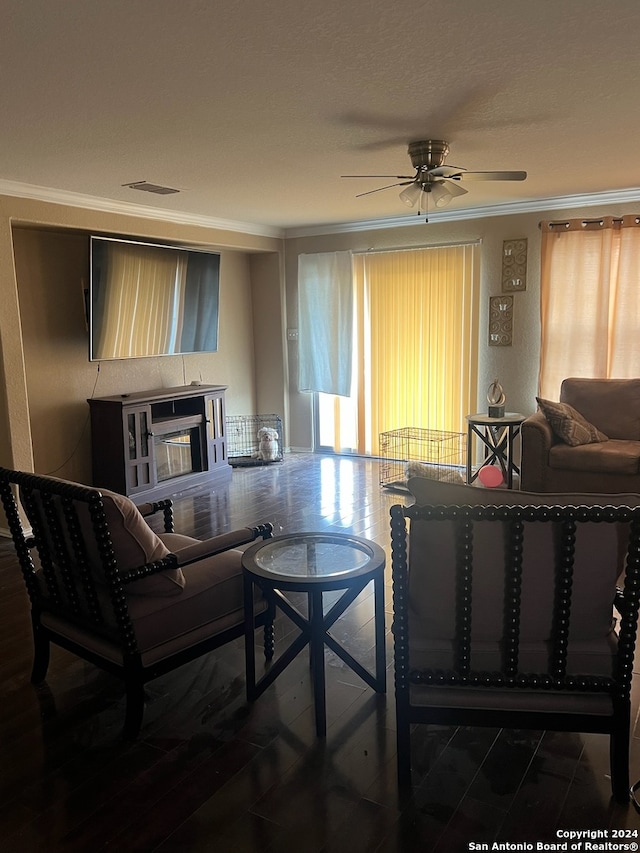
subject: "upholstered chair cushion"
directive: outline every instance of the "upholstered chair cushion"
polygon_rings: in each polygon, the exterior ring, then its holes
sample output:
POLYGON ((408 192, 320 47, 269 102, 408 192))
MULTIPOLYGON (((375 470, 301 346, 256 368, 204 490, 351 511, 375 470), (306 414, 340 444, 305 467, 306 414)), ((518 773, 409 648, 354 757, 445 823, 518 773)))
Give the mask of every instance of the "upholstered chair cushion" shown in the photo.
MULTIPOLYGON (((189 582, 177 596, 150 595, 131 597, 128 606, 143 664, 149 666, 214 635, 234 627, 244 619, 243 581, 240 550, 231 550, 200 561, 184 568, 189 582)), ((105 657, 115 661, 121 660, 122 654, 121 647, 72 625, 52 614, 43 614, 42 620, 44 624, 105 657)), ((256 614, 264 611, 267 605, 261 593, 256 591, 256 614)))
POLYGON ((536 399, 541 410, 548 421, 557 437, 570 446, 574 447, 587 444, 607 441, 609 437, 588 421, 573 407, 567 403, 560 403, 536 397, 536 399))
MULTIPOLYGON (((147 596, 130 602, 129 609, 139 645, 144 654, 159 650, 163 656, 182 647, 183 637, 189 632, 189 644, 233 626, 244 620, 243 577, 241 563, 242 551, 234 549, 197 562, 185 568, 188 583, 178 597, 168 598, 147 596)), ((265 605, 262 595, 256 591, 256 611, 261 612, 265 605)))
POLYGON ((563 442, 554 443, 549 449, 548 456, 548 466, 557 471, 563 470, 578 472, 590 472, 596 474, 610 475, 637 476, 640 471, 640 441, 611 439, 604 443, 591 443, 575 447, 571 447, 563 442))
POLYGON ((598 379, 569 377, 563 380, 560 391, 559 401, 572 405, 585 418, 612 439, 640 441, 640 379, 598 379))
MULTIPOLYGON (((455 633, 456 584, 453 571, 459 541, 452 521, 411 521, 409 565, 411 665, 417 668, 447 668, 451 666, 455 633)), ((615 645, 612 634, 613 604, 620 566, 618 526, 595 522, 582 525, 576 543, 569 652, 569 671, 609 674, 615 645)), ((553 623, 555 550, 556 525, 525 522, 520 625, 521 668, 530 671, 545 671, 553 623)), ((504 569, 506 546, 504 525, 484 522, 473 527, 474 577, 472 599, 473 667, 482 670, 499 669, 505 596, 504 569)), ((506 505, 610 505, 637 506, 640 499, 637 495, 540 495, 514 491, 500 491, 449 484, 421 478, 409 480, 409 487, 420 505, 495 505, 497 501, 506 505)))
POLYGON ((441 482, 428 478, 419 478, 415 477, 408 480, 408 487, 418 505, 470 506, 499 504, 520 506, 529 505, 535 506, 554 505, 568 506, 573 505, 595 506, 602 505, 640 507, 640 494, 542 493, 502 489, 498 490, 485 488, 479 485, 463 485, 441 482))

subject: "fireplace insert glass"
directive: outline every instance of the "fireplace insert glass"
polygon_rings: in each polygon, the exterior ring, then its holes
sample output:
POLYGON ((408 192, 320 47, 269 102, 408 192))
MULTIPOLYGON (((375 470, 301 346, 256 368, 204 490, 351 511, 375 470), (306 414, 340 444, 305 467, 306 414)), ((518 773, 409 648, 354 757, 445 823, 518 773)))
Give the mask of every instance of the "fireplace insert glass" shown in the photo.
POLYGON ((192 426, 154 436, 154 445, 157 481, 161 482, 192 473, 203 471, 200 426, 192 426))

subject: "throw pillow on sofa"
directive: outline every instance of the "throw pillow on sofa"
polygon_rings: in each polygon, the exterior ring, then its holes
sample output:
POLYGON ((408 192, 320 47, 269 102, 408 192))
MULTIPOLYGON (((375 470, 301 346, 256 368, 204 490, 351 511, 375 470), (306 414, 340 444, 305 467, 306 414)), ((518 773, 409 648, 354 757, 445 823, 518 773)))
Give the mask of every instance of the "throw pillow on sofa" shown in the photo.
POLYGON ((551 401, 536 397, 540 409, 549 423, 555 435, 570 446, 578 446, 593 443, 608 441, 608 437, 589 422, 574 408, 568 404, 551 401))

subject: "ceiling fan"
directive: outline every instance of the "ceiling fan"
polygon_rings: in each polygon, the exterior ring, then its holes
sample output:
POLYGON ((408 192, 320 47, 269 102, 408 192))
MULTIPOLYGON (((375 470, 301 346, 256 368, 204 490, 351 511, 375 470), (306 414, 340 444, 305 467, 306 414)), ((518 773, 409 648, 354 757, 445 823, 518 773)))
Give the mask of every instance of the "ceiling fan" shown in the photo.
POLYGON ((402 175, 345 175, 340 177, 349 178, 396 178, 398 182, 359 194, 355 197, 360 197, 398 186, 407 187, 400 194, 400 199, 411 208, 418 202, 418 211, 427 211, 429 196, 436 207, 444 207, 455 197, 465 194, 469 191, 458 184, 462 181, 521 181, 526 179, 527 175, 526 171, 468 171, 463 168, 444 164, 449 151, 448 143, 441 140, 422 140, 409 143, 408 152, 415 171, 414 176, 402 175))

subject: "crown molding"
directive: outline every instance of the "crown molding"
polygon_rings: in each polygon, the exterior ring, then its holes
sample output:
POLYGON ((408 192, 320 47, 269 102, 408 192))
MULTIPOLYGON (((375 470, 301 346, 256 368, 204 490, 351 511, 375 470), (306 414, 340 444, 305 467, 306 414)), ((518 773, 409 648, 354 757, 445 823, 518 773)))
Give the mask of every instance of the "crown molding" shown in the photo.
POLYGON ((174 211, 87 195, 70 191, 55 189, 0 179, 0 195, 17 197, 123 215, 133 216, 185 225, 222 229, 254 236, 284 238, 284 229, 275 227, 174 211))
MULTIPOLYGON (((632 202, 640 202, 640 187, 623 190, 597 193, 535 199, 474 208, 437 210, 428 214, 429 223, 458 221, 552 210, 559 210, 592 206, 596 205, 632 202)), ((426 214, 413 214, 398 217, 285 229, 284 238, 291 238, 366 231, 413 226, 425 220, 426 214)))
MULTIPOLYGON (((379 219, 283 228, 168 210, 18 182, 0 179, 0 195, 17 197, 123 215, 133 216, 186 225, 220 229, 255 236, 278 238, 292 238, 368 231, 413 226, 423 221, 425 214, 412 214, 379 219)), ((429 222, 449 222, 544 211, 586 207, 604 204, 640 202, 640 187, 623 190, 525 200, 474 208, 436 210, 428 214, 429 222)))

